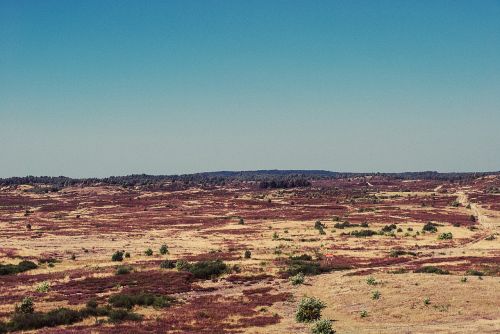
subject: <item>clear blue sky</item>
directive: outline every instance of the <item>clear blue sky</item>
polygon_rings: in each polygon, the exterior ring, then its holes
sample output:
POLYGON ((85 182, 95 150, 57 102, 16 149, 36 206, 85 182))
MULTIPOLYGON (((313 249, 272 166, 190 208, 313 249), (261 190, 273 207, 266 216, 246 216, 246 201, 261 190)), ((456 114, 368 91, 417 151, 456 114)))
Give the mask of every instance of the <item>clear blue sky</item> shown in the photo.
POLYGON ((500 1, 403 1, 279 1, 191 0, 173 1, 46 1, 0 0, 0 177, 31 175, 103 176, 136 173, 164 174, 219 170, 242 170, 270 168, 323 169, 338 171, 480 171, 500 169, 500 1))

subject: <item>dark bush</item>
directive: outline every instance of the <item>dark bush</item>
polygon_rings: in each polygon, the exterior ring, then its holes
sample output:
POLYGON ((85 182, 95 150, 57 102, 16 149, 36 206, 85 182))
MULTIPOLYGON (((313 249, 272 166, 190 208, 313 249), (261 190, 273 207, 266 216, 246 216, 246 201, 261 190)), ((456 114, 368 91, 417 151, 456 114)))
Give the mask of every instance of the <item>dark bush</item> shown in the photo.
POLYGON ((119 294, 111 296, 108 301, 110 305, 114 307, 132 309, 135 305, 146 306, 152 306, 156 308, 162 308, 169 307, 174 300, 172 297, 170 297, 159 295, 155 295, 147 293, 134 294, 136 295, 128 294, 119 294))
POLYGON ((437 225, 431 222, 429 222, 425 224, 422 229, 423 231, 430 232, 434 233, 437 232, 437 225))
POLYGON ((200 261, 195 263, 188 266, 187 270, 193 274, 195 278, 202 279, 210 279, 221 275, 227 271, 228 267, 223 261, 219 260, 211 260, 207 261, 200 261))
POLYGON ((124 309, 118 309, 114 310, 110 310, 108 315, 109 317, 110 322, 115 323, 121 322, 124 321, 137 321, 142 320, 142 316, 124 309))
POLYGON ((419 268, 413 272, 418 273, 429 273, 436 274, 445 275, 449 274, 449 271, 442 269, 438 267, 430 266, 424 266, 420 268, 419 268))
POLYGON ((418 255, 414 252, 401 250, 391 250, 390 255, 390 257, 397 257, 407 255, 415 256, 418 255))
POLYGON ((162 261, 160 265, 160 268, 165 269, 171 269, 175 268, 176 264, 176 261, 174 260, 164 260, 166 261, 162 261))
POLYGON ((250 259, 251 257, 251 252, 250 250, 246 250, 244 253, 244 258, 246 259, 250 259))
POLYGON ((132 271, 132 267, 128 266, 121 266, 117 268, 116 274, 119 275, 124 275, 128 274, 132 271))
POLYGON ((160 253, 161 255, 165 255, 165 254, 169 253, 168 248, 166 244, 163 244, 160 248, 160 253))
POLYGON ((3 275, 16 274, 30 270, 32 270, 38 268, 37 264, 31 261, 22 261, 17 264, 18 265, 8 264, 0 264, 0 276, 3 275))
POLYGON ((112 256, 112 261, 119 262, 123 261, 124 252, 122 251, 116 251, 112 256))
POLYGON ((389 224, 391 225, 386 225, 380 230, 385 233, 389 233, 392 232, 392 231, 397 229, 397 228, 396 224, 389 224))
POLYGON ((375 231, 371 230, 359 230, 361 231, 356 230, 351 232, 350 231, 350 235, 357 237, 368 237, 379 234, 375 231))

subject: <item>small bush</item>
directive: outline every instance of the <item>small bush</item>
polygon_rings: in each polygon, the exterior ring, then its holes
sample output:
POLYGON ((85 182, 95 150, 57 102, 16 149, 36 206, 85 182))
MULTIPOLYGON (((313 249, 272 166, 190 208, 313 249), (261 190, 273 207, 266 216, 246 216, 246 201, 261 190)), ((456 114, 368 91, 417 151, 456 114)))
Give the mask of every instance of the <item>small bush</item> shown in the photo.
POLYGON ((160 268, 165 269, 172 269, 176 267, 176 261, 172 260, 164 260, 166 261, 162 261, 160 265, 160 268))
POLYGON ((429 297, 425 297, 423 301, 424 305, 429 305, 430 303, 430 298, 429 297))
POLYGON ((368 312, 366 310, 362 310, 360 313, 360 317, 362 318, 366 318, 368 316, 368 312))
POLYGON ((175 268, 180 271, 188 269, 190 265, 188 261, 184 260, 178 260, 177 262, 176 260, 175 268))
POLYGON ((442 269, 438 267, 430 266, 424 266, 414 271, 416 273, 427 273, 436 274, 445 275, 449 274, 449 271, 442 269))
POLYGON ((388 233, 392 232, 392 231, 397 229, 397 228, 396 224, 389 224, 391 225, 386 225, 380 230, 384 233, 388 233))
POLYGON ((244 222, 244 219, 242 218, 240 218, 238 224, 242 225, 246 224, 244 222))
POLYGON ((50 283, 46 281, 39 283, 36 288, 35 291, 41 293, 47 293, 50 289, 50 283))
POLYGON ((244 253, 244 258, 246 259, 250 259, 251 257, 251 252, 250 250, 246 250, 244 253))
POLYGON ((124 256, 126 257, 124 258, 130 258, 130 253, 128 252, 126 252, 124 256))
POLYGON ((168 248, 166 244, 164 244, 160 247, 160 251, 159 249, 161 255, 167 255, 165 254, 169 253, 168 248))
POLYGON ((314 323, 312 327, 312 333, 315 334, 333 334, 337 333, 333 329, 331 320, 329 320, 323 319, 325 320, 320 320, 314 323))
POLYGON ((371 298, 374 300, 376 300, 380 299, 381 293, 377 290, 375 291, 373 291, 372 294, 371 298))
POLYGON ((15 313, 17 313, 30 314, 34 312, 34 305, 33 301, 31 297, 25 297, 22 301, 20 305, 16 305, 15 309, 15 313))
POLYGON ((116 273, 118 275, 124 275, 128 274, 132 271, 132 267, 128 266, 121 266, 117 268, 116 273))
POLYGON ((299 322, 311 322, 317 320, 321 318, 321 312, 326 306, 322 301, 313 297, 304 297, 300 302, 298 306, 295 318, 299 322))
POLYGON ((142 316, 138 314, 122 309, 117 309, 115 310, 110 310, 108 315, 109 317, 110 322, 115 323, 121 322, 124 321, 138 321, 142 319, 142 316))
POLYGON ((145 251, 145 255, 148 256, 152 256, 153 254, 153 250, 150 248, 149 248, 145 251))
POLYGON ((174 300, 172 297, 168 297, 159 295, 155 295, 147 293, 141 293, 136 295, 128 294, 119 294, 111 296, 108 301, 110 305, 114 307, 132 309, 135 305, 144 306, 152 306, 156 308, 163 308, 171 306, 174 300))
POLYGON ((433 233, 437 232, 437 225, 431 222, 429 222, 425 224, 422 229, 424 231, 433 233))
POLYGON ((3 275, 17 274, 38 268, 37 264, 31 261, 22 261, 17 264, 18 265, 8 264, 0 264, 0 276, 3 275))
POLYGON ((210 261, 200 261, 190 265, 187 270, 193 274, 195 278, 204 279, 210 279, 222 275, 229 268, 223 261, 219 260, 212 260, 210 261))
POLYGON ((301 272, 299 272, 299 273, 291 277, 290 276, 290 281, 292 284, 293 285, 300 285, 304 283, 305 277, 303 273, 301 272))
POLYGON ((115 262, 119 262, 123 261, 123 255, 124 255, 123 251, 116 251, 112 256, 111 260, 115 262))
POLYGON ((391 250, 390 254, 390 257, 397 257, 401 256, 406 255, 416 256, 417 254, 415 252, 400 250, 391 250))
POLYGON ((448 240, 453 239, 453 236, 451 232, 447 232, 440 234, 438 237, 439 240, 448 240))
POLYGON ((359 230, 361 231, 356 230, 351 232, 350 231, 350 235, 357 237, 369 237, 375 235, 379 234, 378 233, 372 230, 359 230))
POLYGON ((484 272, 479 271, 477 270, 471 269, 466 271, 466 275, 477 276, 484 276, 484 272))
POLYGON ((377 283, 374 277, 370 276, 371 277, 368 277, 366 281, 368 285, 376 285, 377 283))

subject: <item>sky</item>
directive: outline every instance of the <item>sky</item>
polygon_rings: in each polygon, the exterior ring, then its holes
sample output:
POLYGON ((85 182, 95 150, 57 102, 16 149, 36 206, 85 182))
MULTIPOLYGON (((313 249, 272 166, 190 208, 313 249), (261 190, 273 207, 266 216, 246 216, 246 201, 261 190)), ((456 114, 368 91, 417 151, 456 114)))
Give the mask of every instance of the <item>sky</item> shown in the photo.
POLYGON ((35 175, 98 177, 136 173, 173 174, 222 170, 287 169, 320 169, 357 172, 440 171, 500 171, 500 1, 396 0, 392 1, 228 0, 135 1, 85 0, 50 1, 0 0, 0 177, 35 175))

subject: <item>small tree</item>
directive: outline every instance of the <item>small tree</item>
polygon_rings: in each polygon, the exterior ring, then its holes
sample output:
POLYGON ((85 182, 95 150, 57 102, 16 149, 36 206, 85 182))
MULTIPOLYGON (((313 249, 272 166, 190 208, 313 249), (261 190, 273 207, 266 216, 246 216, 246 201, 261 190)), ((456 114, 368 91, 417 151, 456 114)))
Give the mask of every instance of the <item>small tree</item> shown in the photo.
POLYGON ((313 297, 304 297, 299 303, 295 318, 299 322, 309 322, 317 320, 321 318, 321 310, 327 306, 320 300, 313 297))
POLYGON ((148 256, 152 256, 153 254, 153 252, 151 248, 149 248, 145 251, 145 255, 148 256))
POLYGON ((246 259, 250 259, 251 257, 251 252, 250 250, 246 250, 244 254, 244 258, 246 259))

